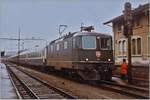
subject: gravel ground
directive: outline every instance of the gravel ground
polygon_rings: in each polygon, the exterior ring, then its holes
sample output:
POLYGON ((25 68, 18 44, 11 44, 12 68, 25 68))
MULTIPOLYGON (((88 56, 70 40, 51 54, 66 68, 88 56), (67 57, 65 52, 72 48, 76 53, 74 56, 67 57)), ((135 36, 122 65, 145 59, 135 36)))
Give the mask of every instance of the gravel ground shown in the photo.
POLYGON ((89 98, 90 99, 100 99, 104 98, 111 99, 137 99, 132 97, 131 97, 110 91, 106 90, 103 89, 98 87, 99 88, 97 88, 93 86, 87 85, 89 84, 85 84, 74 82, 60 77, 52 76, 54 75, 49 75, 39 72, 38 72, 34 70, 29 69, 22 67, 19 68, 23 68, 22 69, 27 71, 33 75, 33 74, 38 77, 42 80, 47 81, 48 83, 53 85, 64 90, 65 91, 77 96, 80 98, 85 99, 89 98))

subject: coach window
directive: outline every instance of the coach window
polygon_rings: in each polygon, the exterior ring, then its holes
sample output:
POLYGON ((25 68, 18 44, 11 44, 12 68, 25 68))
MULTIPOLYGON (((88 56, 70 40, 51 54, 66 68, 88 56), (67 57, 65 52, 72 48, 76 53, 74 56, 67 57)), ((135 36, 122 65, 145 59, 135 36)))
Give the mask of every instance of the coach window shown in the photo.
POLYGON ((50 48, 51 52, 53 52, 53 45, 51 45, 50 48))
POLYGON ((72 43, 73 41, 73 48, 77 47, 76 46, 76 41, 74 37, 72 43))
POLYGON ((82 39, 82 48, 85 49, 96 49, 96 37, 94 36, 83 36, 82 39))
POLYGON ((56 49, 58 52, 60 48, 58 47, 61 45, 57 44, 56 47, 56 49))
POLYGON ((76 48, 82 48, 82 36, 78 36, 80 37, 76 37, 76 41, 75 42, 76 48))
POLYGON ((68 43, 66 40, 64 43, 64 49, 67 49, 68 43))

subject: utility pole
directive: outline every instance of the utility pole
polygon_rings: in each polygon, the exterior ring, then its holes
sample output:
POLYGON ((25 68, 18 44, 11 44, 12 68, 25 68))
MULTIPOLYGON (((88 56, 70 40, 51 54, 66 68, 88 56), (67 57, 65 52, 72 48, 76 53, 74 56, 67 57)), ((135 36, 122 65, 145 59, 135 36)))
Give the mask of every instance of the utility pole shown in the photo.
POLYGON ((24 39, 21 45, 22 45, 22 50, 24 50, 24 39))
POLYGON ((133 28, 132 30, 133 24, 133 18, 131 4, 132 3, 126 2, 124 6, 124 29, 123 33, 128 39, 128 62, 127 73, 128 81, 131 85, 132 83, 132 66, 131 51, 131 37, 133 34, 133 28))
POLYGON ((19 26, 18 33, 18 64, 21 64, 19 63, 20 61, 20 31, 21 31, 19 26))

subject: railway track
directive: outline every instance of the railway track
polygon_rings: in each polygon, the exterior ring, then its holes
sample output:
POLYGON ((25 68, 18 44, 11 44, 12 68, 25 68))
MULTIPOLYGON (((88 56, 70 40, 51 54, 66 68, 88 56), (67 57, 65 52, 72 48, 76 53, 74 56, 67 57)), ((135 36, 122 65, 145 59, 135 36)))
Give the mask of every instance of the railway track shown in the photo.
POLYGON ((123 94, 135 97, 139 99, 149 99, 149 90, 144 88, 137 87, 129 85, 122 85, 112 82, 105 81, 101 81, 101 84, 99 84, 100 87, 111 90, 112 91, 113 91, 123 94))
MULTIPOLYGON (((102 89, 113 91, 119 93, 123 95, 127 95, 127 96, 136 98, 137 99, 149 99, 149 90, 144 88, 141 88, 130 85, 122 85, 112 82, 105 81, 101 81, 100 85, 99 83, 94 84, 96 83, 93 84, 93 81, 90 85, 94 86, 98 88, 104 88, 102 89)), ((78 81, 74 80, 71 79, 73 81, 79 82, 78 81)), ((88 81, 87 83, 83 82, 86 84, 88 84, 88 81)), ((70 79, 71 78, 66 78, 69 79, 70 81, 70 79)), ((59 76, 62 77, 64 76, 59 76)))
POLYGON ((23 99, 71 99, 78 98, 74 96, 68 93, 67 93, 64 91, 53 86, 51 86, 45 82, 26 73, 20 70, 14 66, 13 67, 11 66, 7 66, 9 73, 10 71, 10 76, 11 76, 19 92, 23 99))

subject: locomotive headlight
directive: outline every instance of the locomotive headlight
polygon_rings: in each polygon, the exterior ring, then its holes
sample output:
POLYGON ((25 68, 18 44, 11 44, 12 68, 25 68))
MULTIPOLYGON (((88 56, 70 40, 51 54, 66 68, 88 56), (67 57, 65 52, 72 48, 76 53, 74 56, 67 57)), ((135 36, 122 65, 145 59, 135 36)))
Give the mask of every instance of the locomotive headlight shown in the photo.
POLYGON ((88 58, 84 59, 87 61, 88 61, 88 58))
POLYGON ((111 61, 111 59, 108 59, 108 61, 111 61))

